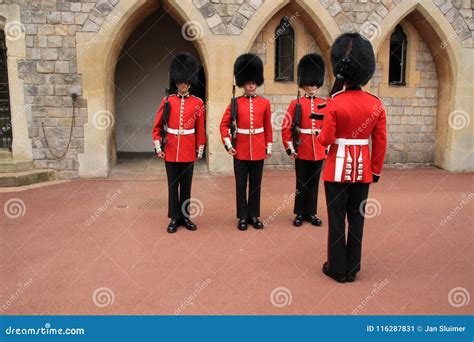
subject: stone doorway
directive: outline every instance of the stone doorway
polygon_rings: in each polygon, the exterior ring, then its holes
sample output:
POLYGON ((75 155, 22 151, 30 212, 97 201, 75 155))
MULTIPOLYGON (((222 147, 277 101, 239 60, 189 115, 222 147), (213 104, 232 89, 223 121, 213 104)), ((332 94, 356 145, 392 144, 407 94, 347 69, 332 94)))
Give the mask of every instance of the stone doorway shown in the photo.
MULTIPOLYGON (((199 55, 194 46, 182 33, 181 26, 166 12, 160 8, 146 18, 131 34, 124 45, 119 56, 115 73, 115 107, 116 111, 115 120, 115 140, 117 155, 117 166, 121 171, 156 172, 163 169, 162 161, 158 161, 154 156, 151 134, 155 118, 156 110, 165 94, 165 90, 169 85, 168 67, 171 59, 178 53, 183 51, 191 53, 199 59, 199 55)), ((205 78, 203 70, 200 76, 200 83, 191 89, 191 93, 201 97, 205 96, 205 78)))

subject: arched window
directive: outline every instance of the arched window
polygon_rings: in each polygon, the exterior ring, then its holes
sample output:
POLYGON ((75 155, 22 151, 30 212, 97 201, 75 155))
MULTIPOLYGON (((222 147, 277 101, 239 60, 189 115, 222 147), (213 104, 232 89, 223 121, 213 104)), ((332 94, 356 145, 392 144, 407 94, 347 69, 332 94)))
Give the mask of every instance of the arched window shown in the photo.
POLYGON ((402 27, 398 24, 390 38, 390 44, 389 67, 389 85, 406 85, 406 74, 407 52, 407 37, 403 31, 402 27))
POLYGON ((7 53, 5 36, 5 32, 2 30, 0 30, 0 150, 5 149, 10 149, 12 145, 12 132, 11 121, 10 102, 9 89, 8 78, 7 57, 7 53))
POLYGON ((289 18, 285 16, 281 21, 275 32, 276 45, 275 62, 275 81, 293 81, 294 77, 294 54, 295 36, 294 31, 289 22, 289 18))

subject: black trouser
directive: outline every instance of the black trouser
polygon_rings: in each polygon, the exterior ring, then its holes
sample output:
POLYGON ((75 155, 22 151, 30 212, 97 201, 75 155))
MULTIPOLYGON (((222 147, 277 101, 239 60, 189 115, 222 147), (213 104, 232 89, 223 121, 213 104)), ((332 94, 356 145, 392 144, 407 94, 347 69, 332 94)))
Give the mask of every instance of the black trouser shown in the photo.
POLYGON ((369 183, 347 183, 329 182, 325 181, 324 184, 325 189, 329 224, 328 235, 328 266, 331 273, 337 276, 344 276, 357 273, 360 269, 362 241, 365 209, 365 203, 368 196, 369 188, 369 183), (347 214, 348 225, 349 223, 347 242, 345 233, 346 227, 345 219, 347 214))
POLYGON ((168 182, 168 217, 178 219, 189 218, 189 202, 191 194, 191 190, 194 162, 165 162, 168 182), (185 208, 181 207, 185 204, 185 208))
POLYGON ((251 161, 247 160, 239 160, 234 157, 234 171, 236 182, 236 191, 237 217, 240 219, 246 219, 252 217, 260 217, 260 206, 261 184, 262 176, 263 172, 264 160, 251 161), (247 196, 247 183, 249 188, 248 197, 247 196))
POLYGON ((294 209, 294 213, 298 215, 316 215, 317 211, 317 204, 320 174, 323 164, 323 160, 314 161, 295 159, 296 183, 295 202, 294 209))

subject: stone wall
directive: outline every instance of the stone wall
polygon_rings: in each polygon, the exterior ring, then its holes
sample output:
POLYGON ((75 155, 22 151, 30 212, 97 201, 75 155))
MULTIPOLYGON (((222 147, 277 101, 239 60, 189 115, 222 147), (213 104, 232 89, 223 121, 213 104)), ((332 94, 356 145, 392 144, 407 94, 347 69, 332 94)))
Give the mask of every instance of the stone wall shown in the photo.
MULTIPOLYGON (((87 103, 79 97, 75 109, 75 124, 69 150, 63 159, 57 160, 48 149, 42 127, 42 123, 50 147, 55 155, 61 155, 68 145, 73 110, 72 93, 82 94, 81 77, 77 72, 76 57, 76 44, 75 35, 77 31, 98 32, 102 23, 118 1, 97 0, 76 2, 60 2, 18 1, 21 7, 21 23, 24 29, 26 45, 26 59, 18 63, 19 77, 24 80, 25 88, 25 104, 32 117, 29 127, 29 136, 32 142, 34 163, 37 168, 50 168, 58 170, 60 178, 68 178, 77 176, 78 164, 77 155, 83 152, 84 141, 83 126, 87 120, 87 103)), ((11 39, 15 33, 12 25, 10 34, 6 28, 7 39, 11 39)))
MULTIPOLYGON (((70 148, 64 159, 56 160, 46 147, 46 141, 41 128, 43 122, 50 146, 55 154, 61 154, 67 146, 73 109, 71 93, 83 94, 82 77, 77 71, 76 32, 98 32, 119 0, 43 1, 5 0, 0 2, 5 6, 16 4, 20 5, 21 22, 5 28, 8 39, 16 39, 16 24, 25 38, 26 58, 19 61, 17 67, 19 76, 24 82, 24 91, 27 116, 31 117, 28 129, 33 148, 33 157, 36 167, 57 169, 61 178, 69 178, 77 176, 79 154, 84 151, 84 139, 83 126, 87 122, 88 104, 80 96, 77 103, 75 124, 70 148)), ((416 148, 414 152, 390 154, 389 159, 393 162, 409 162, 413 157, 432 163, 432 158, 426 156, 425 150, 432 150, 436 98, 432 97, 436 81, 434 71, 422 68, 432 68, 427 56, 426 46, 421 42, 419 68, 421 79, 417 95, 411 101, 413 116, 409 117, 410 105, 407 99, 386 98, 389 113, 394 116, 390 118, 389 129, 391 134, 403 130, 416 130, 406 135, 406 141, 390 141, 393 151, 398 152, 407 146, 416 148), (420 140, 421 133, 425 136, 428 141, 420 140)), ((204 19, 203 23, 207 24, 212 35, 218 36, 227 35, 233 36, 242 34, 250 21, 261 20, 268 17, 269 13, 258 13, 267 2, 260 0, 193 0, 182 3, 181 8, 202 17, 190 20, 204 19)), ((366 24, 377 33, 378 24, 405 0, 319 0, 321 4, 335 20, 342 31, 362 30, 366 24)), ((449 40, 459 40, 464 48, 473 48, 472 4, 470 0, 433 0, 434 11, 440 11, 454 29, 455 35, 449 40)), ((269 94, 275 111, 285 108, 289 100, 295 96, 293 91, 282 95, 269 94)), ((286 156, 276 154, 270 162, 274 164, 288 163, 286 156)), ((276 145, 282 145, 277 134, 276 145)))
MULTIPOLYGON (((371 30, 379 24, 388 13, 395 9, 403 0, 318 0, 336 20, 342 32, 353 31, 360 31, 364 26, 371 30)), ((193 0, 194 4, 205 18, 209 27, 214 34, 239 34, 258 9, 264 2, 264 0, 193 0)), ((473 8, 471 0, 433 0, 433 4, 444 14, 463 43, 464 47, 473 48, 472 32, 474 28, 474 24, 472 20, 473 8)))
MULTIPOLYGON (((399 96, 404 92, 400 92, 404 87, 383 85, 386 88, 390 87, 389 91, 394 96, 381 96, 387 115, 388 145, 386 159, 387 164, 407 163, 420 164, 430 164, 434 163, 436 131, 436 122, 438 107, 438 78, 432 55, 426 44, 414 29, 408 36, 408 57, 413 56, 414 67, 411 74, 407 67, 407 79, 411 82, 415 83, 408 96, 399 96), (417 81, 410 80, 417 77, 417 81), (409 50, 415 48, 416 52, 409 50)), ((374 94, 378 94, 382 84, 383 72, 387 74, 388 70, 382 70, 382 66, 379 61, 376 72, 371 84, 371 89, 374 94)), ((383 45, 388 49, 388 44, 383 45)))
MULTIPOLYGON (((273 156, 266 161, 266 166, 279 167, 285 167, 293 165, 293 161, 288 157, 283 145, 282 140, 280 127, 285 114, 290 102, 296 98, 297 91, 297 87, 294 81, 291 87, 292 93, 282 92, 274 92, 266 90, 264 85, 262 91, 262 95, 270 100, 273 114, 272 116, 273 136, 273 156)), ((274 48, 273 44, 268 47, 264 40, 263 35, 266 31, 273 30, 273 27, 269 28, 267 24, 262 30, 257 37, 251 48, 251 52, 255 53, 260 56, 264 62, 264 67, 274 71, 274 60, 271 60, 267 53, 267 48, 274 48)), ((303 38, 300 45, 294 48, 300 50, 300 54, 315 53, 322 53, 313 36, 306 26, 303 26, 303 38)), ((322 97, 327 97, 329 90, 328 78, 326 76, 326 81, 322 88, 318 91, 318 95, 322 97)), ((299 61, 295 59, 295 69, 299 61)), ((300 89, 301 97, 305 93, 300 89)), ((277 23, 281 18, 277 15, 277 23)), ((296 78, 296 70, 295 75, 296 78)))

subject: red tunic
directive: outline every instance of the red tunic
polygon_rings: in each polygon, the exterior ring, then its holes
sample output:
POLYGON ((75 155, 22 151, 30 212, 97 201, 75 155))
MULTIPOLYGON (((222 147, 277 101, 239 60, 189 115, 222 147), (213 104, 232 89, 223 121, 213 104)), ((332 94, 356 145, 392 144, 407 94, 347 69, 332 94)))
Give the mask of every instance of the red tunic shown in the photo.
MULTIPOLYGON (((301 143, 296 149, 299 159, 312 161, 321 160, 326 158, 326 148, 320 144, 317 138, 317 134, 316 132, 312 134, 300 133, 299 136, 301 143)), ((305 130, 319 130, 322 125, 322 120, 318 120, 310 119, 310 114, 314 112, 322 115, 323 111, 317 109, 317 105, 325 102, 324 100, 318 97, 311 97, 306 95, 298 100, 300 104, 301 104, 301 118, 299 128, 305 130)), ((290 104, 282 124, 282 139, 285 149, 286 150, 294 148, 292 138, 292 125, 295 119, 295 110, 298 99, 294 99, 290 104)))
MULTIPOLYGON (((271 115, 270 102, 266 99, 260 96, 241 96, 237 98, 238 115, 237 113, 237 128, 247 130, 261 130, 263 127, 263 132, 252 134, 245 134, 237 133, 236 137, 235 148, 237 152, 235 158, 241 160, 261 160, 265 159, 267 150, 271 150, 272 142, 272 134, 271 115)), ((229 147, 231 139, 230 133, 231 117, 231 105, 229 104, 222 118, 220 126, 220 131, 222 139, 225 145, 229 147)))
MULTIPOLYGON (((203 102, 200 98, 190 95, 182 97, 178 95, 169 95, 170 109, 170 114, 168 122, 168 128, 178 130, 196 130, 191 134, 181 134, 179 131, 178 134, 167 133, 167 141, 165 147, 165 160, 169 162, 192 162, 196 160, 196 154, 199 149, 203 149, 206 143, 205 128, 205 107, 203 102)), ((163 99, 157 112, 152 135, 155 145, 158 150, 161 148, 161 139, 162 119, 165 99, 163 99)))
POLYGON ((387 140, 386 133, 386 114, 382 103, 378 97, 362 90, 361 89, 342 91, 333 95, 327 102, 322 130, 318 139, 323 146, 331 145, 323 173, 323 180, 333 182, 355 182, 370 183, 377 180, 381 173, 385 156, 387 140), (337 137, 347 139, 341 158, 336 158, 337 151, 339 146, 336 142, 337 137), (370 145, 360 142, 371 138, 372 151, 368 150, 370 145), (337 160, 342 168, 338 173, 337 160), (352 145, 350 139, 354 139, 352 145))

